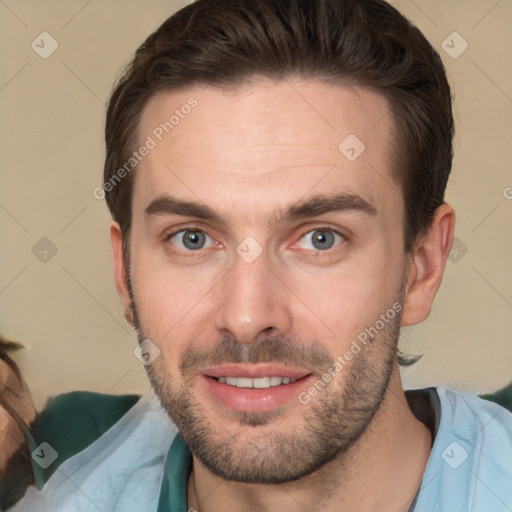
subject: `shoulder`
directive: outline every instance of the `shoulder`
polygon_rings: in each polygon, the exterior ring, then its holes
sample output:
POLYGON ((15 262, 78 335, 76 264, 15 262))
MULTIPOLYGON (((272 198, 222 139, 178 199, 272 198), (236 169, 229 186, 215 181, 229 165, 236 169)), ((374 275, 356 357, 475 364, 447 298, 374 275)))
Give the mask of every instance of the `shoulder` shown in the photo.
POLYGON ((498 404, 470 393, 457 391, 446 387, 438 387, 437 391, 441 404, 441 422, 443 422, 443 414, 445 426, 450 422, 453 426, 454 431, 463 436, 477 437, 488 442, 503 442, 503 446, 512 449, 512 413, 498 404))
POLYGON ((436 389, 440 404, 440 418, 438 430, 424 477, 417 507, 421 510, 425 509, 439 511, 449 510, 453 512, 490 510, 494 512, 509 511, 512 499, 512 414, 501 406, 468 393, 456 391, 445 387, 440 387, 436 389))
MULTIPOLYGON (((465 392, 460 392, 447 388, 438 388, 438 393, 441 403, 441 421, 445 437, 452 436, 473 453, 475 465, 474 471, 477 478, 484 478, 495 479, 497 472, 507 477, 507 487, 512 490, 510 483, 512 479, 512 413, 500 405, 465 392)), ((508 504, 512 504, 512 494, 508 504)))
POLYGON ((178 432, 155 397, 144 397, 139 400, 120 418, 90 444, 61 464, 40 492, 32 486, 23 498, 12 510, 17 511, 39 510, 42 505, 52 510, 79 510, 84 511, 136 510, 143 503, 146 510, 156 509, 165 458, 170 445, 178 432))
POLYGON ((48 400, 43 411, 37 417, 31 426, 31 432, 35 442, 38 446, 43 442, 48 443, 57 453, 57 459, 45 471, 45 481, 50 477, 60 464, 91 444, 122 418, 141 398, 137 395, 110 395, 84 391, 75 391, 54 397, 48 400))

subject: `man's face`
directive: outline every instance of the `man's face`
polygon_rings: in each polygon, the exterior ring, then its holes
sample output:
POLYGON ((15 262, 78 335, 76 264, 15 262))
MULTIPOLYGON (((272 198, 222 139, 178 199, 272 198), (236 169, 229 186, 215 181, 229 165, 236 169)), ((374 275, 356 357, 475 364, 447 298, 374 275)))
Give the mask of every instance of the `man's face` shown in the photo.
POLYGON ((316 83, 259 81, 230 91, 201 86, 153 96, 142 113, 138 144, 153 146, 137 167, 134 186, 129 279, 139 341, 149 338, 161 353, 147 369, 154 389, 196 457, 211 471, 227 479, 250 482, 284 482, 310 473, 349 448, 367 428, 383 400, 392 370, 400 325, 399 306, 403 300, 405 257, 403 251, 403 202, 399 186, 392 176, 391 120, 386 99, 367 88, 316 83), (209 217, 181 207, 178 212, 164 197, 208 207, 209 217), (157 128, 178 109, 180 118, 167 135, 157 128), (336 209, 324 208, 326 199, 339 195, 336 209), (192 109, 181 107, 196 102, 192 109))

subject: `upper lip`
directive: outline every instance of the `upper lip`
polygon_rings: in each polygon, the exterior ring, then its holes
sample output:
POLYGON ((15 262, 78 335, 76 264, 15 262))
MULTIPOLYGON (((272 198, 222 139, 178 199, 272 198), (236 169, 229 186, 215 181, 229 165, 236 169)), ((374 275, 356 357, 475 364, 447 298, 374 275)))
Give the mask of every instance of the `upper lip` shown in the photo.
POLYGON ((294 379, 298 379, 313 373, 309 370, 268 363, 257 363, 255 364, 225 364, 208 367, 200 371, 200 373, 211 377, 238 377, 253 378, 277 376, 278 377, 288 377, 294 379))

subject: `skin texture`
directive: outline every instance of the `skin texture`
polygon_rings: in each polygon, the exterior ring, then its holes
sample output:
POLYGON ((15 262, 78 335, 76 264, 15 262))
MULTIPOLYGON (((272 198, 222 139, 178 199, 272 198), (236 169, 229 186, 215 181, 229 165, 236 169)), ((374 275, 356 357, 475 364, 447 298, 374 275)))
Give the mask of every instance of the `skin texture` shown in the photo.
POLYGON ((147 369, 155 390, 193 452, 193 469, 188 488, 189 506, 205 512, 221 510, 357 510, 406 511, 418 488, 430 452, 431 432, 413 416, 406 403, 395 357, 399 327, 424 321, 439 286, 453 238, 454 212, 447 204, 438 209, 429 233, 418 242, 412 255, 403 254, 403 201, 399 184, 392 179, 393 125, 386 99, 369 88, 293 80, 276 83, 262 80, 226 91, 201 85, 178 92, 155 94, 145 107, 139 126, 140 143, 192 96, 198 103, 141 161, 136 171, 133 204, 129 276, 123 258, 119 225, 110 226, 116 284, 128 320, 137 328, 140 341, 148 337, 161 353, 147 369), (336 373, 329 385, 304 405, 295 399, 264 413, 232 411, 211 397, 200 370, 213 362, 275 361, 306 369, 318 379, 335 358, 344 355, 361 332, 372 326, 396 303, 402 311, 336 373), (358 196, 375 208, 374 215, 356 209, 279 221, 279 215, 295 202, 340 193, 358 196), (148 205, 163 194, 209 206, 222 220, 202 220, 192 216, 145 214, 148 205), (206 246, 199 251, 187 250, 182 236, 165 237, 184 228, 206 232, 206 246), (355 161, 349 161, 337 147, 350 134, 355 134, 367 147, 355 161), (235 249, 250 235, 263 251, 249 264, 235 249), (328 251, 312 244, 320 229, 340 232, 328 251))

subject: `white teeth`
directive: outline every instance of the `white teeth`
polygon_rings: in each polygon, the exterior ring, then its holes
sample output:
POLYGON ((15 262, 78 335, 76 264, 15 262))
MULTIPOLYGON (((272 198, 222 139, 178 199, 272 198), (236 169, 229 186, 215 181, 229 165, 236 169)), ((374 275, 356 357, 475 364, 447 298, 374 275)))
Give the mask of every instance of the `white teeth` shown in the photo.
POLYGON ((253 387, 253 380, 250 378, 237 378, 236 381, 236 386, 240 388, 249 388, 253 387))
POLYGON ((240 388, 248 388, 265 389, 272 387, 293 383, 298 379, 294 379, 287 377, 279 377, 273 376, 271 377, 248 378, 246 377, 218 377, 218 381, 221 383, 240 388))
POLYGON ((262 389, 269 388, 271 384, 270 383, 270 377, 264 377, 260 378, 256 378, 252 379, 252 386, 255 388, 262 389))
POLYGON ((275 386, 280 385, 282 380, 281 377, 271 377, 270 380, 270 384, 271 386, 275 386))

